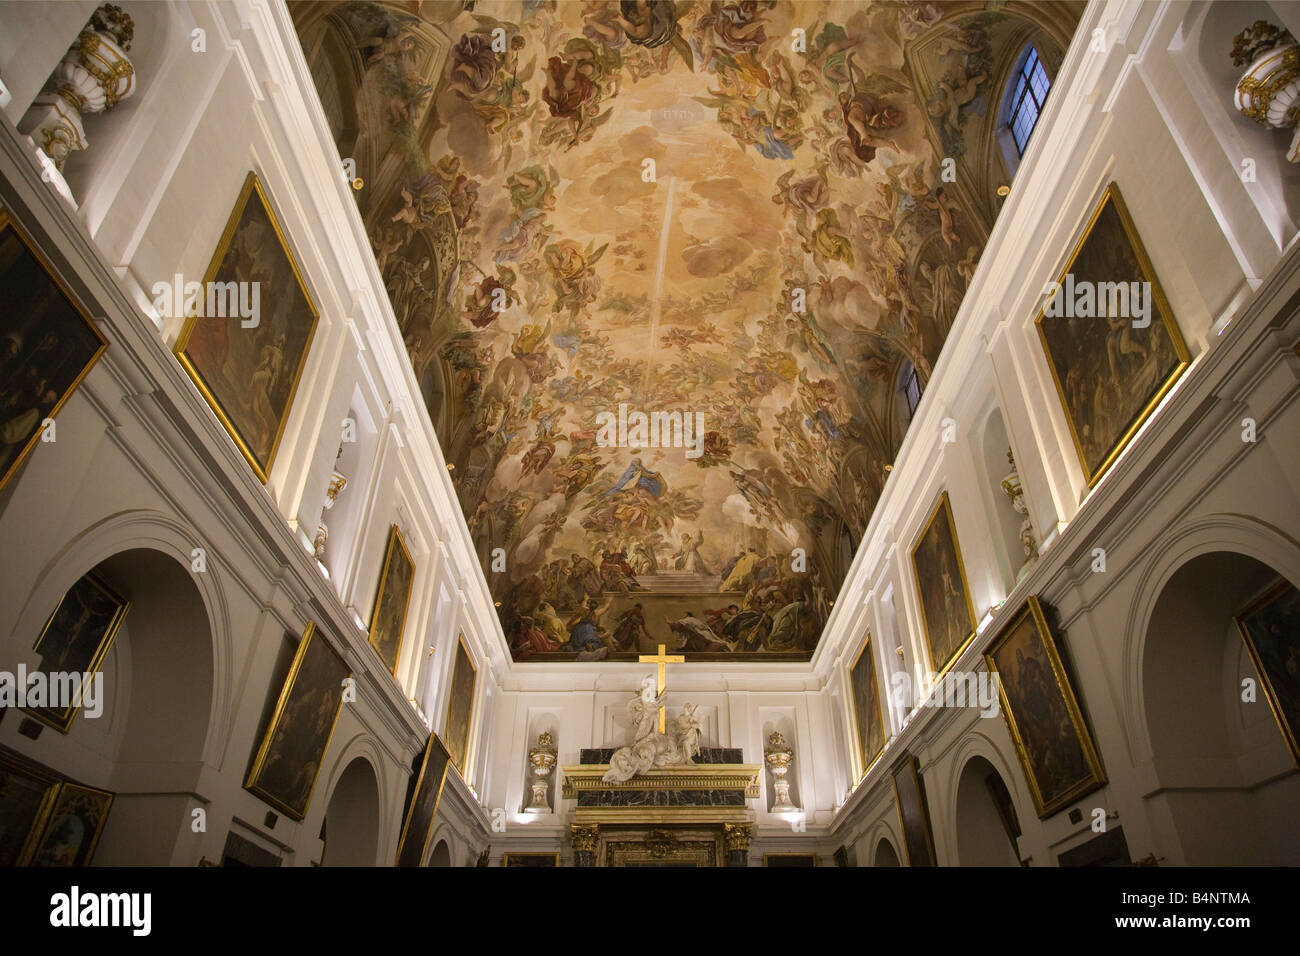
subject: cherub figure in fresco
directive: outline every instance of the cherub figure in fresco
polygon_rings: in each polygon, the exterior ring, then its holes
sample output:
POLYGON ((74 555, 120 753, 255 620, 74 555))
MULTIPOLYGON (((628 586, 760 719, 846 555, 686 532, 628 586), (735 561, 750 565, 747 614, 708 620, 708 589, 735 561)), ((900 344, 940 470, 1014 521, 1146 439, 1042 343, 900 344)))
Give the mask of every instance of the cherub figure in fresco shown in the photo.
POLYGON ((840 231, 836 210, 825 208, 817 212, 811 243, 805 243, 803 248, 813 253, 814 261, 822 267, 831 260, 841 261, 851 268, 855 265, 851 243, 840 231))
MULTIPOLYGON (((637 46, 650 50, 662 50, 659 65, 661 71, 667 66, 669 50, 675 51, 681 58, 689 71, 694 72, 693 54, 690 45, 681 33, 678 23, 680 14, 690 7, 689 3, 680 6, 672 0, 621 0, 618 6, 617 24, 628 41, 637 46)), ((610 18, 604 18, 604 25, 610 25, 610 18)))
POLYGON ((556 198, 554 188, 559 179, 553 168, 543 169, 538 163, 514 171, 506 180, 506 186, 510 193, 512 205, 517 213, 521 215, 532 209, 547 211, 555 209, 556 198))
POLYGON ((618 6, 605 0, 584 0, 582 15, 584 36, 593 42, 600 44, 610 49, 619 49, 627 44, 627 36, 624 30, 624 19, 620 14, 618 6))
POLYGON ((416 37, 408 28, 400 28, 393 36, 372 36, 357 43, 358 48, 366 57, 367 66, 382 62, 385 58, 392 58, 399 61, 412 58, 416 46, 416 37))
POLYGON ((504 310, 519 303, 520 299, 514 288, 515 274, 511 269, 501 267, 498 277, 484 274, 482 280, 466 296, 462 314, 475 328, 484 328, 493 323, 504 310))
POLYGON ((830 201, 830 190, 825 166, 820 166, 815 172, 797 179, 795 169, 789 169, 776 179, 777 192, 771 197, 773 202, 794 215, 798 233, 808 243, 812 238, 811 218, 830 201))
POLYGON ((927 104, 927 112, 942 123, 945 142, 957 143, 962 139, 960 109, 975 99, 978 93, 978 87, 989 79, 986 71, 968 75, 963 68, 951 70, 937 82, 934 94, 927 104))
POLYGON ((600 284, 594 268, 606 250, 607 244, 594 249, 594 241, 584 249, 571 240, 562 240, 548 246, 544 253, 545 262, 551 273, 556 298, 552 309, 553 313, 568 310, 571 316, 576 316, 580 310, 595 300, 600 284))
MULTIPOLYGON (((545 246, 553 231, 541 209, 534 208, 527 210, 498 236, 500 241, 493 260, 498 264, 526 260, 534 253, 545 246)), ((520 271, 526 271, 522 266, 520 271)))
POLYGON ((562 53, 549 58, 544 72, 545 80, 542 95, 553 119, 542 132, 541 141, 543 145, 558 141, 566 131, 571 135, 566 150, 590 139, 595 129, 609 118, 611 111, 600 112, 601 98, 607 91, 611 97, 617 94, 615 89, 605 90, 602 85, 608 79, 604 55, 592 42, 584 37, 573 37, 566 43, 562 53))
MULTIPOLYGON (((464 33, 452 48, 448 85, 465 99, 472 99, 488 89, 497 73, 503 55, 493 50, 493 36, 489 30, 464 33)), ((523 47, 523 36, 517 33, 511 39, 511 45, 516 52, 523 47)))
POLYGON ((881 73, 866 74, 854 64, 853 54, 851 50, 846 57, 850 89, 839 91, 838 99, 845 128, 854 153, 863 164, 868 164, 875 158, 877 147, 888 146, 901 153, 901 149, 895 141, 884 137, 884 131, 902 126, 906 119, 905 114, 887 103, 882 97, 889 94, 906 93, 907 89, 903 84, 881 73))
POLYGON ((940 19, 942 12, 936 4, 927 0, 907 0, 899 6, 898 12, 900 31, 904 40, 917 36, 940 19))
POLYGON ((391 225, 385 225, 377 234, 370 237, 371 244, 374 251, 379 272, 381 276, 385 275, 389 260, 405 243, 404 238, 398 235, 391 225))
POLYGON ((450 154, 442 157, 430 170, 430 175, 443 187, 458 229, 464 230, 472 217, 478 197, 479 184, 465 173, 459 157, 450 154))
MULTIPOLYGON (((707 71, 712 67, 716 58, 756 51, 767 40, 759 4, 756 0, 740 0, 736 2, 712 1, 708 10, 698 18, 692 36, 701 51, 701 69, 707 71)), ((765 0, 761 6, 769 10, 776 5, 770 0, 765 0)))
POLYGON ((935 210, 939 218, 941 235, 950 252, 957 245, 959 238, 956 231, 955 218, 948 204, 943 187, 938 187, 933 194, 922 199, 922 204, 928 208, 935 210))

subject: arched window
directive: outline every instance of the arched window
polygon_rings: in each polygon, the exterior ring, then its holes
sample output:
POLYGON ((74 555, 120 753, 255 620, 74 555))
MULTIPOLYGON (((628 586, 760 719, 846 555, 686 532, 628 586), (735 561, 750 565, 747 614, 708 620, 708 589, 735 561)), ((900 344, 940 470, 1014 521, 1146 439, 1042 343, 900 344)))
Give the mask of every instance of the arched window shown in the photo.
POLYGON ((1028 141, 1037 123, 1051 85, 1036 48, 1031 43, 1023 53, 1019 68, 1014 75, 1012 90, 1008 105, 1007 124, 1017 151, 1017 156, 1023 156, 1028 141))
POLYGON ((914 417, 922 395, 922 388, 917 371, 910 361, 905 361, 900 372, 899 389, 903 394, 907 405, 909 420, 914 417))

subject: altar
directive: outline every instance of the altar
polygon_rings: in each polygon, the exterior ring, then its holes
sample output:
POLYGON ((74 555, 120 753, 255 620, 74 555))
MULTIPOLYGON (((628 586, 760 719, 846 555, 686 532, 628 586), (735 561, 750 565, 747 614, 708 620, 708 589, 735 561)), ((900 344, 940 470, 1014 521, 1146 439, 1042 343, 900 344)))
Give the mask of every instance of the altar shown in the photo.
POLYGON ((562 796, 576 801, 570 827, 577 866, 746 866, 754 816, 746 801, 759 796, 761 765, 743 763, 740 749, 703 747, 692 764, 651 768, 623 782, 606 781, 612 749, 582 749, 579 765, 562 767, 562 796))
POLYGON ((630 722, 626 746, 618 748, 583 748, 577 765, 562 767, 562 797, 576 801, 570 824, 575 866, 746 866, 754 816, 746 801, 759 797, 761 765, 744 763, 741 749, 700 746, 701 722, 693 704, 686 704, 670 730, 665 719, 666 665, 685 661, 660 645, 658 655, 640 657, 641 662, 657 664, 657 674, 644 679, 636 696, 626 705, 630 722))

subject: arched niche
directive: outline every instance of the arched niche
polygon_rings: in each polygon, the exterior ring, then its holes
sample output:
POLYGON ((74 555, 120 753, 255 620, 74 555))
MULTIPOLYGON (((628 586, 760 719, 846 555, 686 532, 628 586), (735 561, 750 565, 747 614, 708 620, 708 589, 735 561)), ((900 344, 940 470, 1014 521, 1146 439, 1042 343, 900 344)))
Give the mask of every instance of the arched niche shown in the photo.
MULTIPOLYGON (((1025 516, 1017 512, 1003 483, 1014 471, 1019 478, 1019 465, 1010 461, 1011 447, 1001 410, 995 406, 985 420, 979 440, 980 461, 984 472, 982 496, 989 511, 990 527, 993 532, 994 553, 1003 595, 1010 594, 1026 565, 1027 557, 1020 535, 1025 516)), ((1021 502, 1025 501, 1021 477, 1021 502)))
MULTIPOLYGON (((46 727, 36 740, 18 743, 25 754, 74 780, 113 792, 115 797, 92 862, 96 865, 164 865, 187 862, 196 838, 191 828, 193 810, 204 803, 200 783, 214 702, 214 639, 206 604, 187 566, 158 549, 143 547, 116 552, 86 569, 131 604, 102 663, 104 710, 99 719, 80 713, 65 735, 46 727)), ((39 614, 25 613, 19 626, 19 641, 31 647, 66 590, 78 580, 74 578, 56 594, 38 585, 39 614)))
MULTIPOLYGON (((789 793, 790 802, 797 808, 804 809, 800 794, 799 780, 801 775, 800 766, 806 762, 806 755, 799 752, 793 708, 764 708, 759 712, 762 719, 761 741, 765 753, 772 733, 780 733, 786 745, 793 753, 789 769, 784 779, 790 784, 789 793)), ((776 800, 774 783, 776 779, 769 768, 764 773, 764 809, 770 813, 776 800)))
POLYGON ((449 867, 453 866, 450 848, 445 840, 439 840, 436 844, 429 858, 428 866, 433 867, 449 867))
MULTIPOLYGON (((540 779, 534 773, 528 753, 538 746, 539 737, 543 733, 550 733, 552 746, 558 750, 560 745, 559 718, 555 712, 543 710, 530 715, 527 734, 524 741, 523 762, 522 808, 526 812, 532 801, 532 785, 540 779)), ((558 769, 554 767, 545 777, 547 804, 554 813, 558 808, 556 787, 559 775, 558 769)))
POLYGON ((379 787, 374 769, 366 758, 358 756, 351 760, 341 774, 330 796, 325 815, 322 832, 325 845, 322 861, 322 866, 374 866, 378 857, 380 804, 379 787))
POLYGON ((889 839, 882 836, 876 843, 872 859, 872 867, 900 867, 901 863, 898 853, 889 839))
POLYGON ((1145 797, 1159 849, 1172 863, 1185 865, 1294 864, 1300 860, 1300 833, 1294 825, 1294 808, 1300 799, 1300 776, 1234 618, 1280 576, 1272 566, 1239 551, 1220 550, 1200 553, 1179 566, 1161 588, 1147 623, 1140 661, 1141 707, 1147 729, 1156 786, 1145 797), (1243 700, 1248 680, 1257 688, 1254 701, 1243 700))
POLYGON ((1253 161, 1255 181, 1242 182, 1279 249, 1284 248, 1296 234, 1296 221, 1300 206, 1300 166, 1289 163, 1285 157, 1293 130, 1279 130, 1260 124, 1237 111, 1233 104, 1235 88, 1246 67, 1233 66, 1231 54, 1233 37, 1259 20, 1295 30, 1289 4, 1273 4, 1256 0, 1227 3, 1211 3, 1201 0, 1190 4, 1171 45, 1172 57, 1232 168, 1232 175, 1241 177, 1244 159, 1253 161))
POLYGON ((1018 816, 1007 785, 996 768, 984 757, 975 755, 965 763, 959 776, 955 805, 955 832, 958 864, 962 866, 1016 866, 1020 863, 1014 838, 1019 832, 1018 816))

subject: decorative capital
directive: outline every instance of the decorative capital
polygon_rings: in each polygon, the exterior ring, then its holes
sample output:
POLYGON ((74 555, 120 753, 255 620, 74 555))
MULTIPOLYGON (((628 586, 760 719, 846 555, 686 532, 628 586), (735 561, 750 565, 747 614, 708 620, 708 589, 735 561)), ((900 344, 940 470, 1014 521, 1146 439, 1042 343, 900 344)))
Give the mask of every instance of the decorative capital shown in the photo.
POLYGON ((724 840, 726 852, 740 852, 749 850, 752 837, 752 824, 733 824, 724 824, 724 840))
POLYGON ((588 825, 570 824, 572 844, 575 852, 588 852, 592 853, 596 851, 599 834, 599 825, 588 825))
POLYGON ((1234 67, 1241 67, 1253 62, 1263 53, 1294 41, 1290 32, 1263 20, 1258 20, 1253 25, 1234 37, 1231 54, 1234 67))

